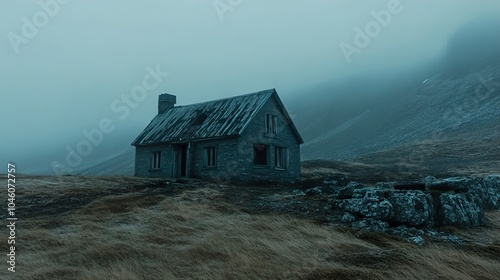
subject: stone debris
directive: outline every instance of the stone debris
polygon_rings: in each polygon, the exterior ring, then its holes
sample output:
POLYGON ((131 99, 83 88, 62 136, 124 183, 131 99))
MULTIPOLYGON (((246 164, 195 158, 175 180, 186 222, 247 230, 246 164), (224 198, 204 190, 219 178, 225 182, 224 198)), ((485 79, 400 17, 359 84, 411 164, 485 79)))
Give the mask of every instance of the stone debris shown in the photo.
POLYGON ((421 190, 410 188, 402 190, 394 187, 399 185, 394 182, 379 182, 373 187, 360 184, 356 182, 349 182, 344 188, 330 185, 323 186, 329 190, 323 192, 320 186, 304 191, 310 198, 316 196, 328 197, 327 202, 330 207, 325 206, 323 211, 328 211, 328 221, 332 224, 339 222, 357 228, 365 230, 377 231, 400 236, 417 245, 425 245, 427 239, 436 241, 460 244, 464 242, 457 236, 443 232, 434 229, 443 226, 450 226, 461 228, 481 226, 485 224, 484 210, 500 209, 500 175, 492 175, 482 178, 458 177, 439 179, 429 176, 420 182, 412 183, 412 185, 422 185, 421 190), (335 213, 339 213, 335 219, 335 213))

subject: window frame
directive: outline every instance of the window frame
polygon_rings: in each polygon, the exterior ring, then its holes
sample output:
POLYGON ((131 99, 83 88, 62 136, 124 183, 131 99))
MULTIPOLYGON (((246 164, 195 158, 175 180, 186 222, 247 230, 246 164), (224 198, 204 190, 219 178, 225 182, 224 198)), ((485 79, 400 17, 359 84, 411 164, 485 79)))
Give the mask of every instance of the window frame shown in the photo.
POLYGON ((266 114, 265 123, 266 135, 268 136, 277 137, 278 135, 278 116, 273 114, 266 114))
POLYGON ((161 170, 162 166, 162 152, 160 151, 152 151, 151 153, 150 170, 155 171, 161 170))
POLYGON ((216 168, 217 166, 217 146, 207 146, 205 147, 204 148, 204 167, 207 168, 216 168), (209 164, 212 163, 210 159, 210 151, 213 151, 213 156, 212 154, 213 160, 213 165, 209 164))
POLYGON ((289 166, 289 157, 288 150, 286 147, 280 146, 275 146, 274 152, 275 152, 274 156, 275 162, 274 161, 275 167, 275 169, 282 170, 287 170, 289 166), (280 165, 277 164, 280 163, 280 165))

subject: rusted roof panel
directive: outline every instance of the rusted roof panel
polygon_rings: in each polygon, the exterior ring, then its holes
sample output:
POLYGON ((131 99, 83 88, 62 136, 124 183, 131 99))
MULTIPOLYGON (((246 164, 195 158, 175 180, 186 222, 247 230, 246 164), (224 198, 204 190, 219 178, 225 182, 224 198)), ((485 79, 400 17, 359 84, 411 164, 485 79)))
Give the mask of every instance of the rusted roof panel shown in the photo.
POLYGON ((254 93, 223 99, 183 106, 179 106, 167 110, 162 114, 158 114, 134 141, 131 145, 146 145, 179 141, 189 141, 209 138, 226 137, 239 135, 247 124, 267 101, 272 94, 275 93, 275 89, 271 89, 254 93))

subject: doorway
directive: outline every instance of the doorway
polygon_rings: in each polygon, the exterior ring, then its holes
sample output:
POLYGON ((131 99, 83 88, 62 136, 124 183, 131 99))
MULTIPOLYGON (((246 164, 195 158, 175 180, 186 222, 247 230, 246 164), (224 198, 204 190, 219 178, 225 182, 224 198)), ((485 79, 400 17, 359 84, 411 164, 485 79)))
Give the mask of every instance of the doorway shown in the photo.
POLYGON ((174 177, 178 178, 183 177, 188 177, 188 145, 186 144, 177 144, 173 146, 174 148, 174 177))

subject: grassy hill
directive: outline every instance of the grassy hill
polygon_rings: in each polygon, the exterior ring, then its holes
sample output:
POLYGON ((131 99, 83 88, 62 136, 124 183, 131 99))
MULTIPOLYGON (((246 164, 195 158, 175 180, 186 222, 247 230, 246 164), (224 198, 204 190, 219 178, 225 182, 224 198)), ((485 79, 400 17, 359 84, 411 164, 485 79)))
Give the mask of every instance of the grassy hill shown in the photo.
MULTIPOLYGON (((17 182, 18 225, 16 246, 18 259, 16 276, 20 279, 426 279, 496 279, 500 272, 500 211, 487 213, 488 223, 486 227, 453 232, 466 241, 465 245, 431 243, 424 246, 414 245, 401 238, 378 233, 324 225, 308 217, 258 210, 264 200, 286 186, 232 186, 193 180, 173 182, 157 179, 147 179, 121 176, 101 177, 65 176, 61 177, 21 176, 17 182)), ((13 276, 3 269, 0 278, 13 276)), ((4 234, 3 248, 5 253, 7 245, 4 234)))

